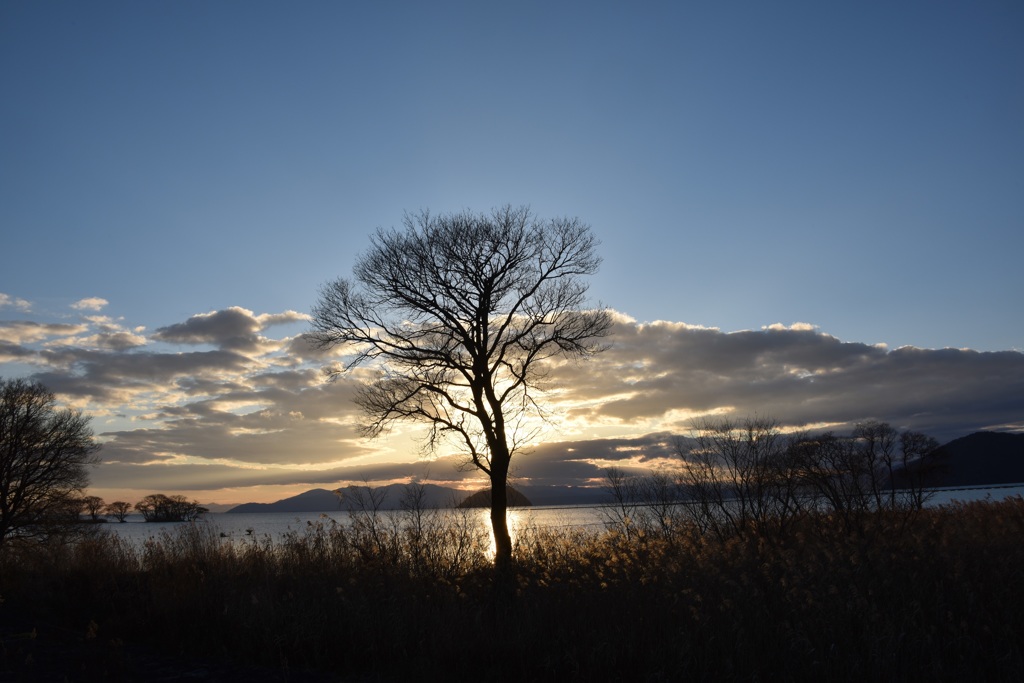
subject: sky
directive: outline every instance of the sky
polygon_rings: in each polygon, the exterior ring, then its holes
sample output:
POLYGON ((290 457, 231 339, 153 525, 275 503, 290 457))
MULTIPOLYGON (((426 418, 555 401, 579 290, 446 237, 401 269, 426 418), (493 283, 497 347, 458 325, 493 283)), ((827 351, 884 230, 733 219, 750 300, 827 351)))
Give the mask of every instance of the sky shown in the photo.
POLYGON ((540 217, 579 216, 601 241, 602 269, 589 280, 592 302, 616 311, 610 350, 584 366, 558 368, 559 387, 543 398, 560 417, 515 464, 518 482, 591 485, 609 464, 656 465, 666 457, 665 444, 702 416, 770 416, 788 429, 843 429, 875 418, 947 440, 981 429, 1024 429, 1024 6, 1017 2, 647 2, 482 3, 478 2, 96 2, 0 4, 0 377, 36 378, 89 416, 103 448, 91 491, 112 501, 166 491, 208 502, 272 501, 315 487, 416 478, 468 487, 483 485, 443 453, 424 456, 412 426, 372 442, 358 436, 352 379, 326 384, 320 369, 331 360, 301 341, 321 285, 349 273, 377 227, 399 226, 406 212, 488 211, 504 204, 529 206, 540 217))

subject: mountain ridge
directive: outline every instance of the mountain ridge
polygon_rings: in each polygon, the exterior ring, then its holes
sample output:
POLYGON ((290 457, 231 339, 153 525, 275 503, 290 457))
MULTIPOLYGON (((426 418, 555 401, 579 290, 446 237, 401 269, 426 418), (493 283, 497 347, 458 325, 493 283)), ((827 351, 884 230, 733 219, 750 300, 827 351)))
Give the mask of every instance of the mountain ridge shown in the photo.
POLYGON ((980 431, 951 441, 939 447, 932 455, 940 469, 936 485, 944 487, 961 487, 1024 483, 1024 433, 980 431))
MULTIPOLYGON (((383 510, 392 510, 401 509, 403 500, 406 494, 407 484, 391 484, 386 486, 377 487, 353 486, 332 490, 317 488, 271 503, 244 503, 227 510, 225 514, 240 513, 283 512, 327 512, 340 510, 359 509, 373 505, 370 494, 378 498, 377 508, 383 510)), ((426 508, 454 507, 469 495, 466 491, 430 484, 422 484, 423 497, 419 504, 426 508)))
MULTIPOLYGON (((1024 483, 1024 433, 980 431, 951 441, 939 447, 934 453, 939 470, 936 480, 929 486, 940 487, 961 487, 1024 483)), ((281 512, 326 512, 364 507, 371 503, 366 498, 369 489, 364 486, 351 486, 333 491, 319 488, 270 503, 244 503, 228 509, 224 513, 281 512)), ((536 506, 591 505, 609 502, 609 493, 602 487, 539 485, 518 485, 514 488, 536 506)), ((423 496, 420 505, 426 508, 454 507, 479 491, 468 491, 423 483, 423 496)), ((371 489, 379 496, 378 510, 401 510, 408 484, 392 484, 371 489)))

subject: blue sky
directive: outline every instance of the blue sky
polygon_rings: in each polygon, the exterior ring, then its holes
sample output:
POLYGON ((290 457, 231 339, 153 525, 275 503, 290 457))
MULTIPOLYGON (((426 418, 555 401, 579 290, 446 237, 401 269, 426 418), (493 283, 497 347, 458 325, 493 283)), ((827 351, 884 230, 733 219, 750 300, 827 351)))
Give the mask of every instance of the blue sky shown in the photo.
MULTIPOLYGON (((714 328, 717 340, 833 339, 865 349, 972 350, 961 356, 1007 364, 993 375, 1004 379, 976 404, 997 404, 990 417, 956 422, 965 429, 1024 420, 1018 352, 1024 349, 1024 8, 1018 2, 936 3, 9 2, 0 7, 0 375, 36 375, 92 414, 123 462, 100 466, 93 479, 102 491, 134 488, 115 441, 143 428, 167 430, 173 414, 221 405, 240 418, 270 409, 262 372, 314 371, 317 359, 286 354, 323 282, 346 274, 375 227, 399 224, 404 211, 484 210, 527 203, 540 216, 578 216, 602 241, 603 269, 591 280, 591 296, 631 320, 631 331, 714 328), (188 355, 224 351, 218 334, 232 325, 276 345, 243 360, 188 355), (109 370, 132 363, 186 367, 159 378, 109 370), (203 344, 158 333, 176 325, 207 325, 203 344)), ((239 472, 242 466, 227 441, 164 444, 162 473, 222 451, 215 465, 239 472)), ((601 438, 631 438, 678 426, 633 415, 593 430, 601 438)), ((195 488, 196 496, 250 499, 286 489, 195 488)), ((405 463, 386 446, 344 442, 369 462, 405 463)), ((955 371, 928 366, 939 386, 988 375, 960 363, 955 371)), ((313 471, 311 455, 279 454, 288 471, 313 471)), ((870 415, 893 420, 876 406, 848 404, 848 422, 870 415)), ((767 400, 747 407, 766 413, 801 411, 767 400)), ((296 401, 323 390, 311 380, 290 390, 296 401)), ((778 416, 785 421, 843 425, 844 419, 778 416)))

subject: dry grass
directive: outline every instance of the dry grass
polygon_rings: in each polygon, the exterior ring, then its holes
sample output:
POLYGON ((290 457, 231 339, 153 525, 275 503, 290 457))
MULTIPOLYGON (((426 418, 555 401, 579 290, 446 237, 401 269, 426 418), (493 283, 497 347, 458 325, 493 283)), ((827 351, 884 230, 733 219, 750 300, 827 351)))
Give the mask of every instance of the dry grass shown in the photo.
MULTIPOLYGON (((1024 562, 1024 502, 1019 498, 922 511, 911 518, 872 512, 851 535, 827 517, 803 519, 784 534, 743 533, 724 539, 701 536, 686 526, 654 532, 529 529, 518 538, 515 598, 496 600, 486 554, 487 536, 459 514, 429 514, 414 525, 383 516, 344 527, 324 521, 275 545, 264 539, 230 543, 197 526, 188 526, 137 548, 106 535, 70 546, 0 556, 0 624, 51 625, 103 643, 150 643, 175 656, 222 658, 279 672, 282 681, 308 669, 361 680, 423 679, 544 680, 1024 680, 1024 602, 1018 574, 1024 562)), ((5 654, 7 674, 32 670, 5 654)))

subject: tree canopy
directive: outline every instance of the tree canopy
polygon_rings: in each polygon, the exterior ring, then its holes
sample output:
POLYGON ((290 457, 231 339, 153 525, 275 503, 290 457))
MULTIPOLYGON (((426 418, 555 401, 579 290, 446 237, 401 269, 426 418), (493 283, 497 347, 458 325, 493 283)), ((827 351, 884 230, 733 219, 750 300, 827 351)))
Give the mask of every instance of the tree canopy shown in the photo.
POLYGON ((82 493, 89 483, 88 467, 96 462, 94 454, 98 448, 89 425, 89 418, 78 411, 58 408, 54 394, 41 384, 20 379, 0 380, 0 547, 14 538, 40 538, 72 528, 82 507, 82 493))
POLYGON ((189 522, 194 521, 207 512, 207 508, 200 506, 196 501, 190 501, 181 495, 149 494, 134 505, 134 509, 143 515, 146 522, 189 522))

